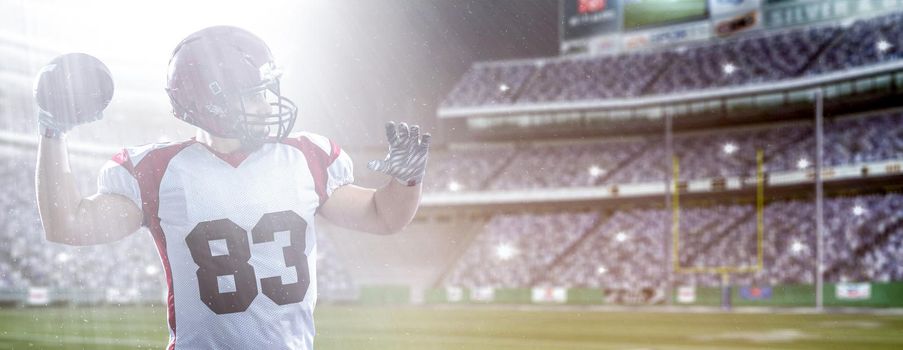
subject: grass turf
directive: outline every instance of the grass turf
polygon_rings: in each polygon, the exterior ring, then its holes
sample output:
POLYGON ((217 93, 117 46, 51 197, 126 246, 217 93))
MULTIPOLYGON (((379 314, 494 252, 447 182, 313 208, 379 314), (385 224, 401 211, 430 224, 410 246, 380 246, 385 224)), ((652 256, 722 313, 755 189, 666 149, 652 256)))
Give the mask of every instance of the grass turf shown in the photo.
MULTIPOLYGON (((779 314, 619 312, 577 311, 573 310, 525 311, 501 308, 444 308, 323 306, 318 307, 316 318, 318 333, 315 346, 318 350, 343 349, 692 349, 903 349, 903 316, 832 314, 779 314)), ((162 349, 166 343, 165 307, 126 307, 0 309, 0 349, 162 349)))

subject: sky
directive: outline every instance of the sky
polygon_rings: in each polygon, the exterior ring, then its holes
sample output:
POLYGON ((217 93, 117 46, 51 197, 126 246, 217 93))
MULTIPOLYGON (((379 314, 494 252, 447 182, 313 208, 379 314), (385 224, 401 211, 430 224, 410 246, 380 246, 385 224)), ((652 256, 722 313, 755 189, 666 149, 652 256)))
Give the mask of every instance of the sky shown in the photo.
MULTIPOLYGON (((84 52, 97 56, 109 66, 117 85, 116 95, 109 109, 115 117, 112 126, 125 128, 170 118, 168 101, 164 89, 167 62, 175 45, 188 34, 211 25, 235 25, 250 30, 267 41, 284 71, 283 93, 298 103, 301 111, 296 129, 321 133, 344 145, 373 145, 382 142, 384 123, 389 120, 417 123, 434 132, 439 128, 435 112, 439 103, 473 62, 478 61, 547 56, 554 56, 558 52, 557 0, 404 0, 298 1, 280 0, 258 1, 170 0, 145 1, 85 0, 0 0, 0 42, 17 42, 27 46, 27 55, 33 62, 29 70, 36 72, 50 53, 84 52)), ((155 133, 168 134, 168 127, 176 123, 166 119, 159 128, 148 128, 148 139, 156 139, 155 133)), ((123 139, 114 141, 126 145, 134 140, 123 139)), ((191 129, 183 125, 175 125, 183 131, 191 129)), ((179 132, 178 138, 191 133, 179 132)))

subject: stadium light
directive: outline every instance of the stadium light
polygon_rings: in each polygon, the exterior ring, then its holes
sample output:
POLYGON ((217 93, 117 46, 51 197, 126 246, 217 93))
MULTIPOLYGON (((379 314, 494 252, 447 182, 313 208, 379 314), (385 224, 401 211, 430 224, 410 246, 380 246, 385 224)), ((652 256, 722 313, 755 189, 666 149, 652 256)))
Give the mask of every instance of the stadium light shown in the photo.
POLYGON ((498 257, 502 260, 508 260, 514 256, 516 252, 514 248, 510 245, 506 243, 503 243, 496 247, 496 253, 498 257))
POLYGON ((452 192, 456 192, 460 190, 461 189, 461 185, 457 182, 453 180, 451 180, 448 184, 447 186, 448 190, 452 192))
POLYGON ((588 170, 590 175, 595 178, 596 177, 600 176, 604 171, 605 170, 595 165, 593 165, 588 170))
POLYGON ((862 216, 864 213, 865 215, 865 210, 861 205, 857 205, 853 207, 852 212, 855 216, 862 216))
POLYGON ((724 153, 729 155, 732 154, 737 151, 737 147, 732 143, 725 143, 723 147, 723 151, 724 153))
POLYGON ((797 168, 799 169, 803 169, 807 168, 810 164, 808 160, 805 158, 801 158, 797 163, 797 168))
POLYGON ((619 242, 623 242, 627 240, 628 237, 626 233, 622 231, 623 232, 618 232, 615 237, 615 240, 619 242))
POLYGON ((506 84, 503 83, 499 85, 499 89, 501 92, 505 92, 509 90, 511 88, 506 84))
POLYGON ((890 43, 883 39, 881 40, 880 40, 876 43, 876 47, 879 52, 883 53, 890 49, 892 46, 890 43))
POLYGON ((727 63, 723 65, 723 71, 726 75, 730 75, 734 73, 737 69, 737 67, 731 63, 727 63))
POLYGON ((601 264, 596 270, 597 275, 602 275, 607 273, 607 269, 605 266, 601 266, 601 264))
POLYGON ((153 265, 147 265, 145 269, 145 273, 148 275, 154 275, 158 273, 159 272, 159 268, 157 266, 153 265))
POLYGON ((804 246, 801 242, 797 241, 794 241, 791 247, 792 252, 797 253, 801 252, 804 248, 804 246))
POLYGON ((60 252, 62 253, 57 254, 56 259, 59 263, 65 263, 69 261, 70 260, 70 256, 66 253, 64 252, 60 252))

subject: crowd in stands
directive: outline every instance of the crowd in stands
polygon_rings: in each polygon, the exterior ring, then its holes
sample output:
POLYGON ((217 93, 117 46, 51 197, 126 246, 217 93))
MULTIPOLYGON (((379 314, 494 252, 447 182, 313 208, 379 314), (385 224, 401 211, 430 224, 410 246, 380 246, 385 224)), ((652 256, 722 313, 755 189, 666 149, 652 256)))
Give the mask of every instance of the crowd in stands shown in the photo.
POLYGON ((641 142, 621 141, 616 140, 605 142, 557 144, 535 144, 522 147, 512 156, 508 155, 504 159, 511 161, 495 178, 488 180, 488 190, 510 190, 515 189, 561 187, 563 183, 569 186, 594 186, 598 178, 606 173, 620 168, 623 162, 642 151, 645 145, 641 142))
MULTIPOLYGON (((632 136, 563 143, 540 142, 495 146, 483 143, 480 151, 439 150, 431 161, 425 191, 432 192, 502 190, 619 185, 637 183, 665 182, 670 171, 662 136, 632 136)), ((756 150, 763 150, 763 172, 779 172, 813 168, 815 163, 815 135, 810 123, 803 122, 743 129, 709 131, 702 133, 675 134, 672 150, 679 160, 680 180, 697 180, 724 177, 754 177, 756 170, 756 150)), ((903 112, 880 112, 876 114, 829 119, 825 121, 824 166, 836 166, 888 160, 903 160, 903 112)))
POLYGON ((329 237, 329 234, 318 227, 317 234, 317 289, 320 300, 331 301, 336 301, 353 300, 359 295, 359 289, 347 268, 346 263, 339 257, 333 242, 329 237))
POLYGON ((537 67, 528 61, 501 66, 489 65, 477 65, 463 75, 457 86, 466 86, 451 98, 454 104, 464 103, 484 105, 503 104, 510 104, 514 102, 516 93, 536 71, 537 67))
POLYGON ((558 286, 566 285, 578 287, 629 289, 652 288, 657 287, 664 276, 663 272, 665 247, 662 243, 668 238, 665 228, 669 220, 664 210, 647 209, 617 211, 588 234, 581 244, 554 266, 547 266, 539 285, 558 286))
MULTIPOLYGON (((768 203, 763 211, 761 270, 745 271, 758 267, 758 226, 755 206, 747 203, 706 203, 680 208, 677 258, 681 272, 674 272, 674 267, 666 263, 672 247, 672 215, 665 209, 631 208, 580 214, 580 220, 561 221, 550 233, 547 222, 550 217, 564 218, 578 214, 565 212, 558 214, 502 214, 494 216, 442 282, 446 286, 475 287, 511 287, 556 286, 627 289, 663 287, 670 272, 677 284, 719 285, 721 276, 713 271, 720 266, 740 271, 732 275, 733 283, 743 285, 812 284, 815 279, 816 233, 813 202, 809 199, 785 199, 768 203), (595 224, 587 224, 590 218, 596 218, 595 224)), ((879 281, 903 281, 903 193, 879 194, 825 199, 825 279, 830 282, 879 281)))
POLYGON ((840 23, 821 26, 762 32, 729 39, 709 41, 697 44, 645 52, 635 52, 612 56, 551 58, 531 61, 524 60, 477 63, 466 73, 442 103, 442 108, 569 102, 668 94, 753 84, 760 84, 821 74, 897 60, 903 56, 903 12, 859 20, 851 24, 840 23))
POLYGON ((441 174, 442 181, 424 181, 424 191, 432 192, 455 191, 472 191, 484 188, 487 181, 495 176, 495 172, 502 168, 507 160, 515 154, 515 148, 510 145, 504 145, 492 147, 490 152, 486 152, 487 148, 480 145, 473 145, 475 147, 451 149, 444 151, 434 152, 429 159, 429 170, 431 174, 441 174))
POLYGON ((502 214, 494 216, 487 223, 485 229, 476 237, 471 245, 456 262, 454 268, 448 271, 446 279, 450 285, 473 287, 485 286, 516 287, 533 284, 533 279, 540 274, 552 261, 591 228, 599 218, 597 213, 564 212, 547 214, 538 213, 502 214))
POLYGON ((819 56, 807 73, 812 74, 821 74, 851 67, 857 67, 896 60, 903 58, 903 15, 898 13, 855 22, 846 27, 840 27, 841 36, 819 56))

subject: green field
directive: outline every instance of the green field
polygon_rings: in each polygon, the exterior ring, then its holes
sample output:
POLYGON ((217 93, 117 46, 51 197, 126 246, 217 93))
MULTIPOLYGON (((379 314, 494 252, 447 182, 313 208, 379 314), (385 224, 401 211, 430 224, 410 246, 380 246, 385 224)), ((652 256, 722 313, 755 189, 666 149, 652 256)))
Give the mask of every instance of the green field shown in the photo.
MULTIPOLYGON (((903 349, 903 315, 748 313, 685 313, 608 311, 548 310, 519 311, 512 308, 437 308, 320 306, 316 315, 318 331, 316 346, 318 350, 342 349, 667 349, 903 349)), ((0 349, 162 349, 166 341, 165 309, 161 307, 106 307, 102 308, 56 308, 0 309, 0 349)))
POLYGON ((624 12, 624 28, 631 29, 653 26, 660 24, 680 22, 684 20, 693 19, 702 19, 706 14, 706 0, 643 0, 629 2, 625 5, 624 12))

